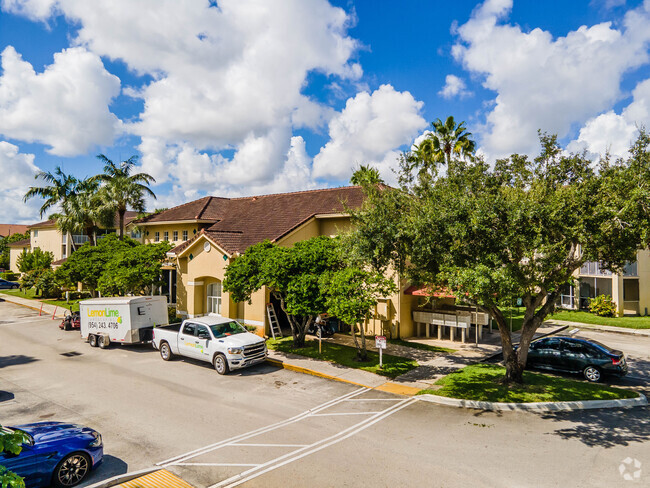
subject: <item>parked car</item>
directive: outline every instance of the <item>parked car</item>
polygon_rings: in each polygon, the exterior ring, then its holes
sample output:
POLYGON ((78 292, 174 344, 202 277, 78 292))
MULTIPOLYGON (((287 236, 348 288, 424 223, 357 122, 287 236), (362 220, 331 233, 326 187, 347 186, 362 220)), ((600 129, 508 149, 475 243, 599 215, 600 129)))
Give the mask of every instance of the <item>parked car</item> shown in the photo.
POLYGON ((101 435, 93 429, 73 424, 58 422, 39 422, 11 427, 0 427, 6 431, 21 431, 27 435, 27 443, 23 445, 22 450, 17 456, 7 452, 0 453, 0 465, 4 466, 9 470, 23 477, 27 488, 45 487, 52 485, 58 487, 71 487, 81 483, 91 470, 96 468, 103 460, 103 447, 101 435))
POLYGON ((251 366, 265 361, 267 356, 267 347, 264 339, 247 331, 245 327, 235 320, 215 315, 183 320, 182 324, 169 325, 153 328, 153 346, 159 350, 163 360, 168 361, 175 355, 185 356, 212 363, 218 374, 226 374, 231 370, 251 366))
POLYGON ((67 331, 75 329, 76 330, 80 330, 81 321, 80 318, 80 312, 77 311, 70 314, 65 315, 60 324, 59 323, 59 328, 67 331))
POLYGON ((20 285, 19 284, 18 282, 9 281, 4 279, 0 279, 0 289, 18 289, 20 285))
POLYGON ((528 367, 582 374, 589 382, 599 382, 604 375, 623 376, 627 374, 628 368, 625 356, 622 351, 612 349, 600 342, 576 338, 551 336, 534 341, 530 344, 527 365, 528 367))

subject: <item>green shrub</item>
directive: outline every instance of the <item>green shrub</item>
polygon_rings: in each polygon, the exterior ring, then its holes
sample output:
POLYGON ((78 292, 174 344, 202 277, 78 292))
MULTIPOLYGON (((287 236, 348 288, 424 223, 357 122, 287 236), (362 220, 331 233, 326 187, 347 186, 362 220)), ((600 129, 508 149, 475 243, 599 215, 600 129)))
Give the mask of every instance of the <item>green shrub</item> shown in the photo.
POLYGON ((169 324, 178 323, 182 321, 182 317, 177 315, 175 306, 168 306, 168 316, 169 324))
POLYGON ((43 298, 61 298, 61 287, 55 277, 55 273, 50 269, 45 269, 38 274, 34 281, 34 286, 40 291, 43 298))
POLYGON ((617 314, 617 309, 616 304, 609 295, 600 295, 590 300, 589 305, 589 311, 599 316, 604 317, 615 317, 617 314))
POLYGON ((9 272, 0 273, 0 278, 10 281, 16 281, 20 278, 20 274, 8 271, 9 272))

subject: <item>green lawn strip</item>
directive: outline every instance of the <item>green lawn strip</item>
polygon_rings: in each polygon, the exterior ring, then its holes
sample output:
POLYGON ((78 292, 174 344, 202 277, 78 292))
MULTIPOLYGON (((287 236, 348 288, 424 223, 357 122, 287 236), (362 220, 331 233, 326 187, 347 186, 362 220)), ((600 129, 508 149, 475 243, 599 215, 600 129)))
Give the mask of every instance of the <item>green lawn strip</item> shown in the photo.
POLYGON ((322 360, 328 361, 345 366, 363 370, 390 378, 394 378, 418 367, 417 361, 411 359, 383 354, 383 369, 379 369, 379 354, 368 350, 368 361, 362 362, 356 361, 356 348, 333 343, 323 342, 322 347, 322 354, 318 354, 318 340, 307 340, 304 348, 294 349, 291 336, 279 339, 268 339, 267 344, 270 349, 286 353, 291 353, 322 360))
POLYGON ((387 343, 391 344, 407 347, 434 352, 436 353, 449 354, 455 353, 458 350, 449 348, 441 347, 409 341, 407 341, 400 339, 387 339, 387 343))
POLYGON ((79 310, 78 300, 71 300, 67 302, 63 299, 59 300, 53 299, 41 299, 36 296, 36 292, 34 288, 25 291, 19 290, 2 290, 1 293, 35 301, 34 307, 39 308, 41 306, 37 304, 41 302, 55 306, 77 311, 79 310))
POLYGON ((437 390, 422 390, 418 394, 431 394, 453 398, 481 401, 515 403, 602 400, 629 398, 634 398, 638 396, 637 392, 607 386, 525 371, 524 376, 524 386, 506 386, 499 381, 505 376, 505 368, 497 365, 478 364, 468 366, 439 380, 434 384, 443 386, 437 390))
POLYGON ((608 317, 600 317, 594 314, 588 312, 562 310, 556 312, 547 318, 551 319, 575 322, 590 324, 629 328, 640 329, 646 329, 650 328, 650 316, 608 317))

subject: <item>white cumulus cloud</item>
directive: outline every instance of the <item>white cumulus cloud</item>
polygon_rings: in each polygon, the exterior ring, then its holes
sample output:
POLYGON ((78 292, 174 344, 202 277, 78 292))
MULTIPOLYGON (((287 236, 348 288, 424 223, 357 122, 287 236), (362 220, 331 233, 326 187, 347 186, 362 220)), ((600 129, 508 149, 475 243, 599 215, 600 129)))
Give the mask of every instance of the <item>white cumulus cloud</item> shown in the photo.
POLYGON ((611 110, 587 121, 576 140, 571 142, 566 149, 575 152, 585 150, 595 158, 602 156, 608 153, 616 157, 624 157, 628 155, 628 150, 638 135, 638 129, 642 127, 650 128, 650 78, 638 84, 633 91, 633 101, 618 114, 611 110))
POLYGON ((493 158, 514 152, 529 153, 537 150, 537 129, 557 133, 560 138, 568 135, 573 125, 579 125, 609 109, 623 96, 620 87, 622 76, 628 71, 648 62, 648 44, 650 40, 650 2, 646 1, 636 9, 628 11, 619 28, 615 28, 610 21, 591 26, 582 26, 563 37, 554 38, 550 33, 539 28, 526 32, 519 27, 505 22, 512 7, 512 0, 487 0, 474 11, 470 20, 457 29, 458 41, 451 51, 467 70, 483 77, 485 87, 497 93, 494 107, 488 114, 482 141, 482 149, 493 158))
POLYGON ((34 154, 20 153, 17 146, 5 141, 0 141, 0 171, 3 176, 3 183, 0 187, 0 222, 9 223, 34 223, 38 217, 38 210, 43 202, 33 199, 24 204, 23 198, 29 187, 38 184, 33 177, 40 170, 34 163, 34 154))
POLYGON ((332 178, 343 180, 351 176, 353 169, 360 164, 370 164, 378 167, 384 178, 390 178, 389 167, 394 167, 399 147, 410 143, 427 124, 421 114, 423 103, 414 99, 410 92, 399 92, 389 85, 383 85, 373 93, 363 92, 348 100, 344 109, 329 122, 329 132, 330 140, 314 158, 313 171, 315 178, 332 178))
POLYGON ((83 48, 70 48, 54 55, 54 62, 41 73, 36 73, 31 64, 23 60, 13 47, 9 45, 1 54, 2 74, 0 78, 0 133, 9 138, 30 142, 38 142, 49 146, 48 152, 56 155, 69 156, 84 154, 94 146, 111 144, 119 128, 119 120, 109 111, 108 106, 113 98, 119 94, 120 80, 106 71, 99 57, 83 48))
POLYGON ((445 86, 437 93, 444 98, 452 98, 457 96, 463 98, 471 95, 472 93, 467 90, 465 82, 460 78, 454 75, 446 75, 445 86))

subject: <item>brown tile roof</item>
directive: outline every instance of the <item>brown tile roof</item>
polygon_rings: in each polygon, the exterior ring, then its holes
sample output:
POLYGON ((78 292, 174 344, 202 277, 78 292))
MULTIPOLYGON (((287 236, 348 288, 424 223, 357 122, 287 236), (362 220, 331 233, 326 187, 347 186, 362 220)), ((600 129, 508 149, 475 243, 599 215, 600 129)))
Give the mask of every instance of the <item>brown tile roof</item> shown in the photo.
POLYGON ((29 227, 27 225, 9 224, 0 224, 0 237, 7 237, 16 233, 25 233, 29 227))
POLYGON ((40 228, 47 227, 52 227, 56 226, 56 220, 54 219, 49 219, 49 220, 41 222, 28 226, 28 229, 40 228))
POLYGON ((62 259, 52 262, 52 266, 59 266, 66 262, 67 260, 67 258, 62 258, 62 259))
MULTIPOLYGON (((228 199, 220 199, 218 206, 221 218, 208 228, 203 230, 193 238, 171 250, 176 254, 180 253, 200 236, 204 234, 217 243, 229 253, 242 252, 251 245, 267 239, 275 242, 317 214, 344 213, 345 205, 357 209, 363 201, 363 190, 359 187, 342 187, 338 188, 228 199)), ((205 205, 205 198, 191 203, 202 201, 205 205)))
POLYGON ((223 215, 231 199, 211 196, 207 196, 200 199, 183 204, 143 218, 138 219, 133 223, 140 224, 162 222, 192 220, 204 220, 217 222, 223 215))
POLYGON ((30 247, 30 239, 25 239, 17 241, 15 241, 6 245, 9 247, 30 247))

